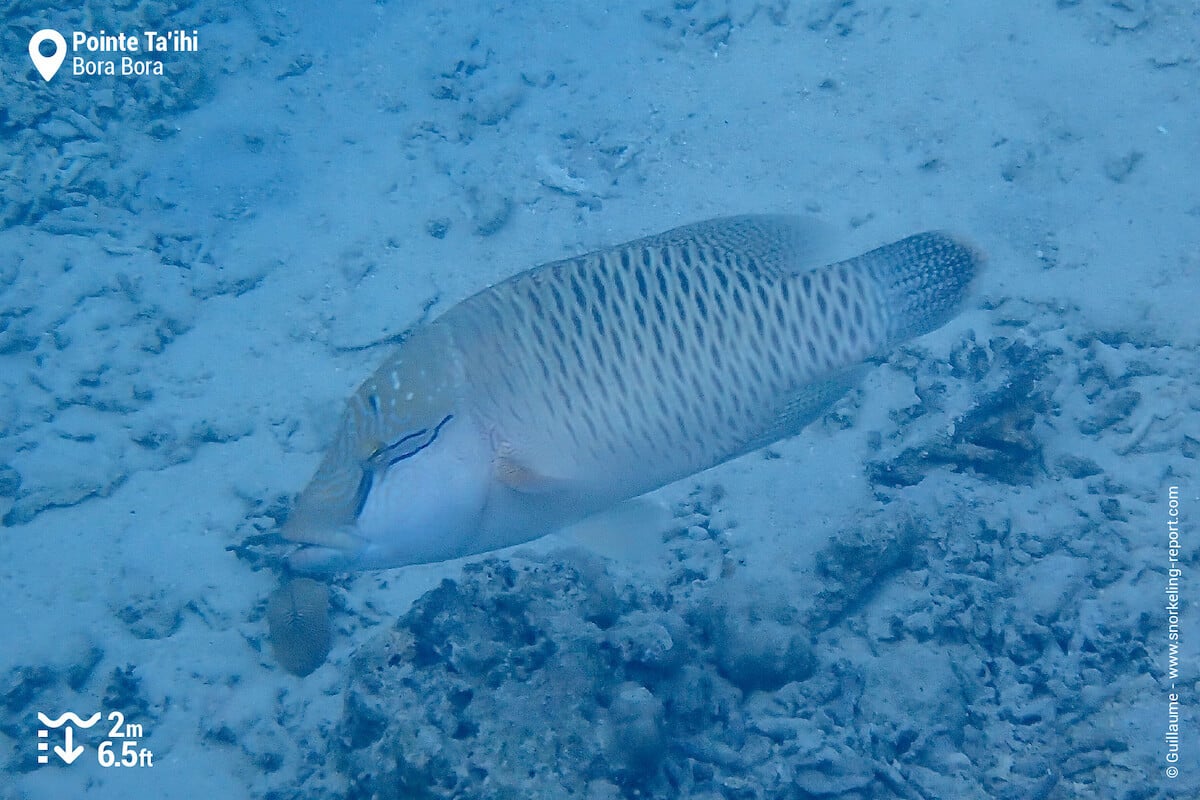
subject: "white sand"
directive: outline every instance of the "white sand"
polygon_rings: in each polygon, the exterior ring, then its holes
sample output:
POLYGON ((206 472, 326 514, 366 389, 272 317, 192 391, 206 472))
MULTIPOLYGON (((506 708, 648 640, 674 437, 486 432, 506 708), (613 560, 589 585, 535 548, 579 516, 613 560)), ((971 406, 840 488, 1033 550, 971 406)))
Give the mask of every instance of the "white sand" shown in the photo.
MULTIPOLYGON (((1061 454, 1083 455, 1101 465, 1129 515, 1112 550, 1077 549, 1078 571, 1101 551, 1122 560, 1116 582, 1101 590, 1026 556, 1005 580, 1035 603, 1085 605, 1095 624, 1148 613, 1145 642, 1154 671, 1113 702, 1112 735, 1140 743, 1128 766, 1162 780, 1165 636, 1161 608, 1166 486, 1180 484, 1186 516, 1198 508, 1195 449, 1200 288, 1197 72, 1200 20, 1188 3, 795 3, 773 24, 766 3, 653 1, 609 4, 494 4, 450 13, 434 3, 253 5, 206 15, 206 3, 170 14, 164 26, 199 27, 202 54, 172 56, 165 79, 137 78, 151 97, 185 64, 202 64, 208 85, 195 110, 168 116, 169 138, 151 137, 149 112, 105 114, 86 102, 133 79, 56 77, 56 90, 75 82, 76 111, 103 129, 99 138, 46 125, 71 119, 56 109, 13 140, 22 169, 4 178, 9 200, 75 194, 65 210, 28 214, 0 233, 0 459, 22 478, 17 496, 0 498, 12 524, 1 536, 0 694, 31 686, 25 668, 49 667, 48 684, 0 728, 8 770, 0 798, 257 796, 273 787, 339 785, 302 764, 313 732, 339 719, 345 663, 368 619, 390 619, 457 564, 363 576, 346 593, 341 635, 328 664, 303 681, 281 672, 265 649, 262 604, 277 580, 225 551, 268 523, 262 508, 300 489, 315 464, 345 396, 384 356, 377 344, 493 281, 538 262, 715 215, 773 210, 815 214, 835 226, 844 256, 928 227, 964 232, 991 256, 980 294, 990 305, 1028 300, 1045 329, 1027 335, 1065 348, 1100 331, 1108 341, 1083 348, 1095 364, 1142 393, 1125 418, 1088 437, 1075 424, 1094 412, 1073 373, 1053 392, 1062 412, 1038 425, 1048 463, 1061 454), (100 769, 92 746, 76 765, 31 768, 37 712, 99 711, 113 672, 132 664, 139 681, 153 769, 100 769), (70 689, 68 672, 100 650, 91 678, 70 689), (450 221, 443 240, 426 233, 433 219, 450 221), (84 184, 63 176, 85 158, 84 184), (479 235, 507 205, 506 222, 479 235)), ((678 498, 698 482, 722 484, 737 555, 770 586, 789 580, 802 595, 814 552, 874 501, 863 472, 865 430, 895 431, 887 412, 915 402, 911 380, 890 366, 874 373, 855 400, 858 424, 847 432, 823 427, 774 448, 783 458, 753 456, 664 492, 678 498)), ((1042 477, 1032 487, 991 492, 1008 506, 988 513, 1068 538, 1097 535, 1079 522, 1097 506, 1087 484, 1042 477)), ((1185 742, 1196 748, 1195 546, 1187 550, 1185 742)), ((997 326, 1012 305, 973 310, 920 345, 943 357, 970 327, 980 338, 1021 333, 997 326)), ((23 42, 4 69, 10 119, 42 88, 25 77, 23 42)), ((972 479, 942 475, 921 491, 969 496, 972 479)), ((875 610, 838 634, 871 636, 875 610)), ((78 17, 43 15, 60 29, 83 24, 78 17)), ((1179 785, 1198 785, 1194 757, 1179 785)), ((1093 377, 1097 404, 1114 390, 1093 377)))

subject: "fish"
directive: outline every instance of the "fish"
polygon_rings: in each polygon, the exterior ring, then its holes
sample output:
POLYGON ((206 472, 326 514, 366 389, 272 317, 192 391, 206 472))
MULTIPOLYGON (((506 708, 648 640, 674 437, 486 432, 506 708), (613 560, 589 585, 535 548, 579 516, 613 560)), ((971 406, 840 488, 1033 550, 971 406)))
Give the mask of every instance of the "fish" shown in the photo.
POLYGON ((410 333, 348 400, 334 438, 281 528, 284 538, 301 546, 289 557, 293 568, 311 572, 381 569, 449 560, 531 541, 627 501, 800 432, 855 385, 871 360, 885 356, 899 344, 939 328, 958 314, 985 259, 976 248, 941 230, 919 233, 846 260, 822 265, 811 220, 787 215, 746 215, 712 219, 530 269, 479 291, 410 333))

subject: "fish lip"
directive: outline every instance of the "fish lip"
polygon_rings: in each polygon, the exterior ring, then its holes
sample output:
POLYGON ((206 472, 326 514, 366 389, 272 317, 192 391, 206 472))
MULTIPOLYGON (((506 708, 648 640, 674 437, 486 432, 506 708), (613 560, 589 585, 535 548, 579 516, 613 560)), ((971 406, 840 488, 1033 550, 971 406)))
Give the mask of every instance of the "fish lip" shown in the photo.
POLYGON ((361 552, 368 546, 369 541, 357 533, 352 526, 291 525, 285 524, 281 532, 284 539, 306 546, 312 546, 351 553, 361 552))
POLYGON ((290 528, 285 524, 284 531, 285 538, 299 545, 286 556, 288 567, 299 573, 308 574, 327 574, 358 569, 370 547, 370 541, 358 534, 353 525, 330 525, 308 524, 290 528))
POLYGON ((301 574, 326 574, 356 570, 361 553, 338 548, 333 548, 316 545, 305 545, 298 548, 288 555, 287 564, 290 569, 301 574))

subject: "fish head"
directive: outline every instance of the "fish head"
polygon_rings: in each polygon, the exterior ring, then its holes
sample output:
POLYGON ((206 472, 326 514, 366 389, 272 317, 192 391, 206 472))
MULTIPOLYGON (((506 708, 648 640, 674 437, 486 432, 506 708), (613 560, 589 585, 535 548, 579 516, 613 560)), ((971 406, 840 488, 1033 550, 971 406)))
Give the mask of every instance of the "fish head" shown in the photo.
POLYGON ((336 531, 334 537, 326 541, 334 547, 320 545, 300 551, 293 560, 297 566, 317 567, 322 560, 337 569, 378 569, 441 561, 466 554, 474 533, 481 527, 491 473, 485 443, 468 420, 449 413, 431 429, 419 429, 382 449, 377 456, 362 465, 359 507, 351 525, 336 531))
POLYGON ((469 414, 461 409, 451 350, 426 334, 407 341, 349 400, 338 433, 312 480, 299 497, 282 530, 284 538, 307 545, 291 555, 291 565, 304 572, 387 568, 445 560, 470 552, 470 542, 481 525, 492 474, 490 446, 469 414))

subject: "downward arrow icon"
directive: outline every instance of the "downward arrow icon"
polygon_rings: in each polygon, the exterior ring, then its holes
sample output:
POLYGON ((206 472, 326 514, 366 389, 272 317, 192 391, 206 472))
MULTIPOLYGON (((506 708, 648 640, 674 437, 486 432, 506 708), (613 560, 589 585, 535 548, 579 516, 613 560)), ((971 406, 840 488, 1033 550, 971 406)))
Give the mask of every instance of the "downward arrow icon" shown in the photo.
POLYGON ((73 746, 73 728, 68 725, 65 729, 65 747, 55 746, 54 751, 68 766, 84 752, 84 746, 73 746))

